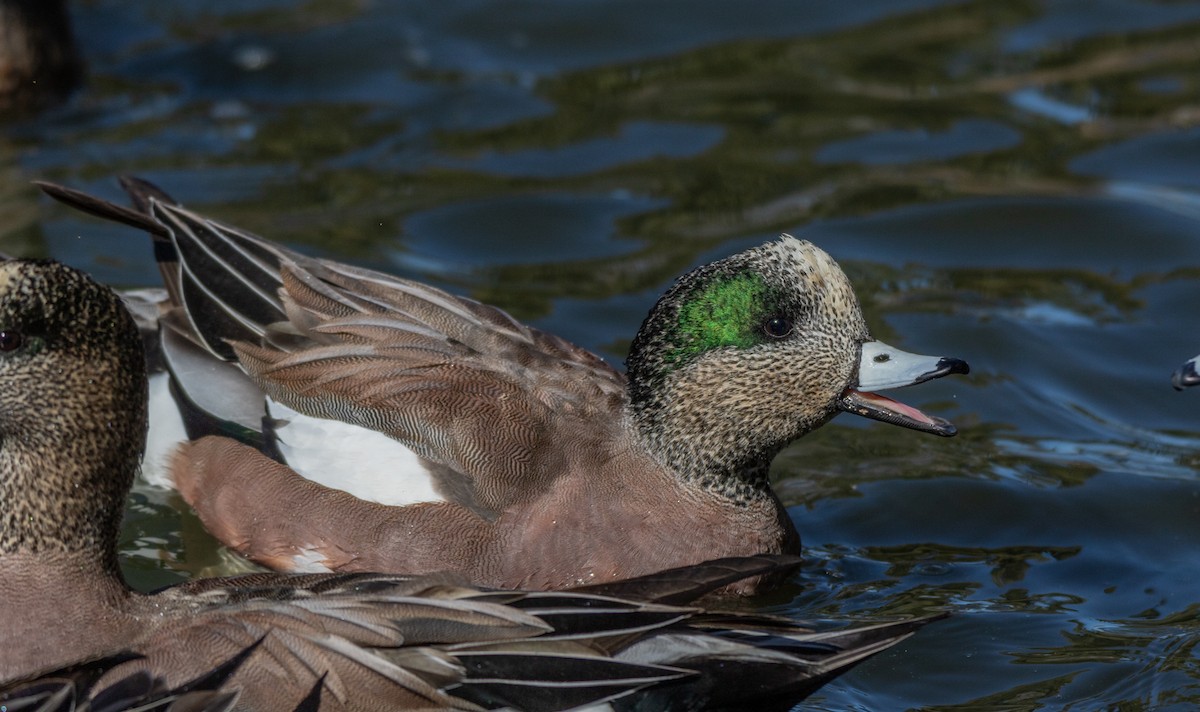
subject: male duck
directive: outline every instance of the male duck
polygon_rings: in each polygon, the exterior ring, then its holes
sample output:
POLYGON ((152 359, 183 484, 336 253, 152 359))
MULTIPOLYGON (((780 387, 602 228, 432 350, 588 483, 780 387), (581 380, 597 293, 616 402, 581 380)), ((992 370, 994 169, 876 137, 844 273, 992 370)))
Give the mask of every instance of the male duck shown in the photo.
MULTIPOLYGON (((50 195, 73 206, 150 231, 169 295, 161 343, 183 410, 210 415, 208 424, 189 418, 188 435, 231 433, 254 448, 225 437, 201 439, 178 450, 170 471, 174 484, 218 539, 258 563, 284 571, 457 571, 485 585, 550 589, 628 577, 716 557, 799 551, 799 537, 768 482, 769 463, 788 443, 845 411, 940 435, 954 435, 952 424, 869 391, 908 385, 969 369, 963 360, 911 355, 871 339, 848 279, 826 252, 789 236, 697 269, 683 276, 656 304, 633 342, 625 376, 593 354, 550 334, 525 326, 495 308, 411 281, 298 253, 185 209, 149 182, 123 179, 136 211, 58 185, 40 184, 50 195)), ((167 426, 169 416, 153 415, 151 441, 167 426)), ((759 582, 747 580, 734 588, 749 593, 759 582)))
POLYGON ((193 581, 148 595, 129 590, 118 569, 116 542, 125 497, 136 473, 146 430, 147 383, 138 331, 117 295, 79 272, 50 261, 0 261, 0 572, 5 588, 0 600, 0 708, 70 709, 89 699, 97 709, 150 709, 152 701, 182 709, 312 710, 560 708, 611 701, 683 708, 741 703, 787 704, 815 689, 853 664, 907 637, 929 618, 825 633, 810 633, 777 618, 704 613, 676 607, 740 577, 796 568, 794 556, 727 560, 572 592, 489 591, 456 583, 445 576, 418 577, 375 574, 261 574, 193 581), (732 681, 744 674, 755 679, 750 687, 732 681))

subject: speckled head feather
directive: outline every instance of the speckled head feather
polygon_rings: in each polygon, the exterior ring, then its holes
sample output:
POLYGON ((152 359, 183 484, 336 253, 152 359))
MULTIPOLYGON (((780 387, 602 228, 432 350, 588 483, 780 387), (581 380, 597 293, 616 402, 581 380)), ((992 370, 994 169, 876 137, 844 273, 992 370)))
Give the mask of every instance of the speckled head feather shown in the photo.
POLYGON ((41 555, 87 552, 115 569, 115 543, 125 496, 135 473, 146 431, 146 383, 141 345, 133 320, 112 291, 79 272, 52 261, 0 261, 0 503, 0 553, 31 553, 41 555))
POLYGON ((871 339, 851 284, 834 260, 813 244, 786 235, 775 241, 699 268, 682 276, 652 309, 633 344, 627 362, 632 413, 642 435, 679 471, 723 490, 766 487, 765 474, 771 458, 790 441, 823 424, 837 412, 836 399, 853 380, 862 342, 871 339))

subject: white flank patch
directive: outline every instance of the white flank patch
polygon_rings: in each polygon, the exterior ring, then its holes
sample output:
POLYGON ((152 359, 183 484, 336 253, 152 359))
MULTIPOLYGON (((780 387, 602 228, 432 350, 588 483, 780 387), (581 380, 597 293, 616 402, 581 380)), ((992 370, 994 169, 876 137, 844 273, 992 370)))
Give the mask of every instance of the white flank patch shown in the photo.
POLYGON ((170 476, 169 459, 176 446, 188 439, 182 417, 169 389, 169 375, 164 372, 152 374, 149 378, 149 428, 146 447, 142 461, 141 473, 144 481, 152 485, 172 489, 174 484, 170 476))
POLYGON ((329 573, 333 570, 325 565, 326 558, 324 554, 314 548, 308 547, 301 547, 298 554, 292 556, 293 566, 292 571, 298 573, 329 573))
POLYGON ((342 490, 360 499, 387 505, 399 506, 423 502, 438 502, 446 500, 435 491, 429 471, 424 468, 416 454, 399 442, 383 434, 340 421, 307 416, 267 397, 267 410, 271 417, 285 422, 276 428, 279 450, 289 466, 305 478, 331 488, 342 490))

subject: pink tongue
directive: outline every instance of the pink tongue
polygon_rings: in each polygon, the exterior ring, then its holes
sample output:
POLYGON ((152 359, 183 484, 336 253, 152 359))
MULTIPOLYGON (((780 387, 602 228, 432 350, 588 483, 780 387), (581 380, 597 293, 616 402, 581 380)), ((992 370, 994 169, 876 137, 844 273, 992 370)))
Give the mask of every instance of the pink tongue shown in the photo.
POLYGON ((876 393, 854 390, 860 398, 879 408, 900 414, 916 421, 932 425, 936 425, 935 421, 925 414, 917 409, 876 393))

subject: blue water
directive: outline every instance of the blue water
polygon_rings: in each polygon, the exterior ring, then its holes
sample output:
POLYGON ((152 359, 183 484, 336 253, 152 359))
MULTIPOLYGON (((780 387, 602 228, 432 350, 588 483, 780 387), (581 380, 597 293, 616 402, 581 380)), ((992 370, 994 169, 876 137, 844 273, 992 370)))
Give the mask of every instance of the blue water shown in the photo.
MULTIPOLYGON (((1161 710, 1200 707, 1200 624, 1200 392, 1174 393, 1169 374, 1200 347, 1200 3, 1141 0, 997 2, 639 2, 611 0, 457 2, 92 0, 72 6, 89 80, 66 104, 0 126, 0 249, 19 254, 51 254, 123 287, 155 284, 157 275, 141 235, 75 215, 38 197, 27 181, 45 177, 118 199, 114 175, 143 174, 191 206, 308 251, 423 279, 495 304, 619 362, 648 307, 677 273, 787 231, 813 240, 843 262, 877 336, 909 350, 965 357, 973 374, 902 392, 902 399, 958 423, 960 436, 944 440, 844 416, 785 451, 774 467, 776 486, 804 539, 808 564, 801 576, 754 605, 826 624, 940 610, 956 614, 822 690, 804 709, 1161 710)), ((201 573, 228 571, 232 565, 175 497, 143 487, 133 494, 122 545, 129 577, 147 588, 201 573)))

